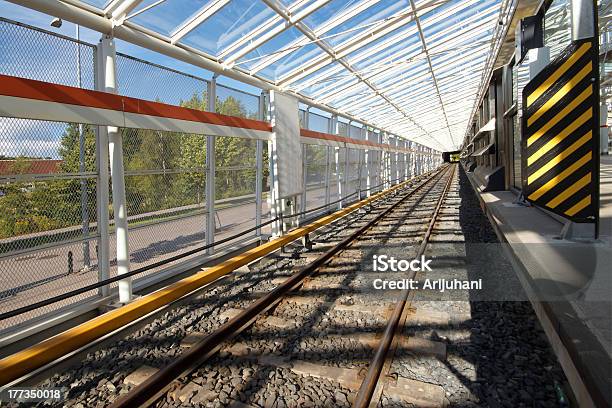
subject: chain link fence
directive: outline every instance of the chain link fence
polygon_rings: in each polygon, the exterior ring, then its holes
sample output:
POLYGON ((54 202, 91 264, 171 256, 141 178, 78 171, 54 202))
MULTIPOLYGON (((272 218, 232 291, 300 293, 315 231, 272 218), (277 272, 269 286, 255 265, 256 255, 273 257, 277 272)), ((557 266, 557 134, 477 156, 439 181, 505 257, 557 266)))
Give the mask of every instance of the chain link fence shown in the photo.
MULTIPOLYGON (((97 281, 97 246, 98 242, 96 196, 97 184, 96 135, 92 127, 85 125, 0 117, 0 309, 5 312, 97 281)), ((94 89, 95 47, 0 18, 0 73, 15 76, 90 89, 94 89)), ((68 300, 0 322, 0 330, 19 325, 55 309, 77 302, 95 295, 95 290, 68 300)))
POLYGON ((326 203, 326 176, 327 168, 328 146, 311 145, 305 144, 304 149, 306 192, 306 204, 304 210, 320 207, 326 203))
MULTIPOLYGON (((205 245, 206 209, 206 135, 139 129, 122 128, 125 177, 125 187, 129 234, 130 271, 205 245)), ((118 94, 206 111, 208 107, 208 81, 123 54, 118 53, 116 59, 118 94)), ((111 276, 116 275, 113 259, 111 276)), ((154 274, 158 270, 152 269, 145 274, 154 274)), ((114 243, 113 235, 110 243, 114 243)))
MULTIPOLYGON (((215 144, 215 239, 221 239, 255 226, 257 207, 256 186, 257 143, 255 140, 231 137, 216 137, 215 144)), ((222 85, 217 85, 215 111, 222 114, 257 120, 260 116, 260 97, 246 92, 222 85)), ((262 155, 263 169, 267 178, 268 166, 268 157, 262 155)))

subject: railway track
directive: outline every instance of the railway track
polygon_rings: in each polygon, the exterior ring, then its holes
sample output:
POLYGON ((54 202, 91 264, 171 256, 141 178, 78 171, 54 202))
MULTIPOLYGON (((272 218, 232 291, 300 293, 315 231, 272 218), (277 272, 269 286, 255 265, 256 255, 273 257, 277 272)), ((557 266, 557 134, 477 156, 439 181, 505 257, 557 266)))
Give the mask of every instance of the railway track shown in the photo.
MULTIPOLYGON (((391 303, 369 298, 356 299, 355 290, 370 281, 372 276, 359 276, 361 264, 354 261, 363 258, 364 249, 382 236, 385 244, 396 241, 393 230, 400 231, 403 223, 416 216, 421 224, 418 228, 411 224, 409 230, 425 229, 425 235, 418 240, 421 244, 414 258, 422 255, 454 171, 451 165, 397 198, 387 208, 354 229, 349 235, 323 252, 314 251, 309 254, 309 263, 268 293, 256 300, 245 309, 232 311, 233 316, 217 330, 208 334, 192 333, 192 338, 202 337, 200 341, 190 345, 176 360, 150 376, 126 395, 114 402, 113 407, 123 407, 154 404, 163 405, 174 400, 184 402, 188 397, 190 403, 206 403, 216 399, 223 404, 229 403, 230 399, 241 400, 263 406, 302 405, 309 402, 314 406, 322 404, 349 405, 366 363, 371 346, 389 314, 391 303), (258 370, 285 370, 287 375, 318 378, 322 381, 332 381, 339 378, 338 383, 329 388, 330 397, 323 401, 300 400, 298 385, 288 384, 287 395, 270 398, 267 390, 259 395, 241 381, 228 379, 227 383, 235 387, 228 390, 205 380, 218 360, 229 356, 236 360, 234 371, 240 366, 259 365, 258 370), (329 361, 314 363, 305 358, 321 351, 334 349, 347 357, 349 364, 329 365, 329 361), (365 323, 348 331, 343 326, 352 320, 365 323), (302 320, 291 311, 296 308, 304 311, 302 320), (315 349, 309 346, 309 339, 316 339, 315 349), (354 346, 362 350, 361 356, 353 352, 354 346), (344 342, 344 348, 340 351, 336 345, 344 342), (230 339, 236 339, 232 345, 226 344, 230 339), (356 342, 350 336, 361 336, 356 342), (193 400, 195 394, 200 396, 193 400)), ((396 316, 404 315, 401 301, 391 315, 390 327, 397 326, 396 316)), ((387 344, 391 332, 387 329, 380 344, 387 344)), ((268 379, 277 376, 270 371, 268 379)), ((276 383, 288 383, 279 378, 276 383)))
MULTIPOLYGON (((372 290, 372 283, 376 278, 410 277, 405 273, 374 272, 371 267, 373 256, 391 252, 406 260, 424 255, 435 258, 437 252, 458 256, 458 247, 447 244, 472 234, 458 228, 461 199, 456 167, 450 166, 416 180, 363 211, 356 211, 318 231, 310 251, 297 245, 259 260, 235 272, 230 279, 200 292, 131 335, 91 352, 76 368, 52 375, 42 386, 69 387, 65 405, 126 407, 139 406, 265 407, 398 406, 494 406, 491 398, 477 388, 480 375, 472 361, 465 361, 471 346, 466 341, 465 330, 484 330, 470 327, 470 302, 428 302, 422 291, 372 290)), ((532 344, 544 363, 554 368, 543 374, 534 368, 534 383, 546 378, 544 399, 556 398, 552 378, 562 378, 546 343, 532 344)), ((508 317, 522 322, 521 330, 537 331, 535 318, 527 320, 524 306, 509 310, 488 306, 495 314, 473 315, 485 326, 496 319, 508 317)), ((475 354, 505 348, 496 340, 475 345, 475 354)), ((432 273, 435 277, 456 272, 443 268, 432 273)), ((504 376, 492 371, 492 379, 504 376)), ((497 326, 486 328, 494 333, 497 326)))

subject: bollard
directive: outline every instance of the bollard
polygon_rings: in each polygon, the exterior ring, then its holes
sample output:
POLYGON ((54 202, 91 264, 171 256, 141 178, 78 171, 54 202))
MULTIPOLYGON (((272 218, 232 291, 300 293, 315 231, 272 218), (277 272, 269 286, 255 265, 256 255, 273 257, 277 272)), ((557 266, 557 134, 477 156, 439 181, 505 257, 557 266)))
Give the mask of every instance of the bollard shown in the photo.
POLYGON ((73 255, 72 251, 69 251, 68 254, 68 273, 71 274, 74 272, 74 268, 73 255))

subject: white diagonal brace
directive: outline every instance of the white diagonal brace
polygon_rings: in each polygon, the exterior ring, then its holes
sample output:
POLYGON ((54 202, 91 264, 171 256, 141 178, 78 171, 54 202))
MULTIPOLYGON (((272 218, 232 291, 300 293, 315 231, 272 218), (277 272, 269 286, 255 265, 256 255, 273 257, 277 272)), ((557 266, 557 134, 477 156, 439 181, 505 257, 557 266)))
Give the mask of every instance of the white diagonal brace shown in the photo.
POLYGON ((105 11, 105 14, 111 18, 114 27, 122 24, 128 14, 138 6, 143 0, 122 0, 110 4, 105 11))

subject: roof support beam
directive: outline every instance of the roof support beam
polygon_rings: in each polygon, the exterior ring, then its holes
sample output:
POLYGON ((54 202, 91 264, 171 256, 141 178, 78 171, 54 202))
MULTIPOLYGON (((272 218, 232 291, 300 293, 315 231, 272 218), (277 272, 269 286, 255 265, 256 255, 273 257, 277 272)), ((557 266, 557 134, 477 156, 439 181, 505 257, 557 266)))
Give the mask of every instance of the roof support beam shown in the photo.
POLYGON ((431 59, 427 46, 427 42, 420 23, 420 19, 416 10, 414 0, 410 0, 411 7, 415 15, 415 20, 419 33, 420 38, 423 46, 423 49, 427 57, 427 61, 429 66, 435 89, 436 89, 446 125, 448 129, 449 136, 451 137, 451 143, 455 144, 452 134, 450 130, 449 122, 446 113, 443 100, 438 85, 431 59))
MULTIPOLYGON (((277 84, 285 86, 321 69, 326 65, 335 60, 342 58, 355 51, 383 37, 397 29, 413 21, 413 12, 407 11, 403 13, 398 14, 379 23, 351 38, 335 47, 333 55, 319 57, 314 59, 308 66, 294 70, 281 77, 277 84)), ((421 11, 428 11, 432 10, 440 4, 437 0, 423 0, 423 5, 418 9, 421 11)), ((321 45, 322 38, 315 34, 317 44, 321 45)))
POLYGON ((105 13, 110 16, 115 26, 123 24, 124 21, 127 15, 137 7, 143 0, 122 0, 110 4, 105 13))

